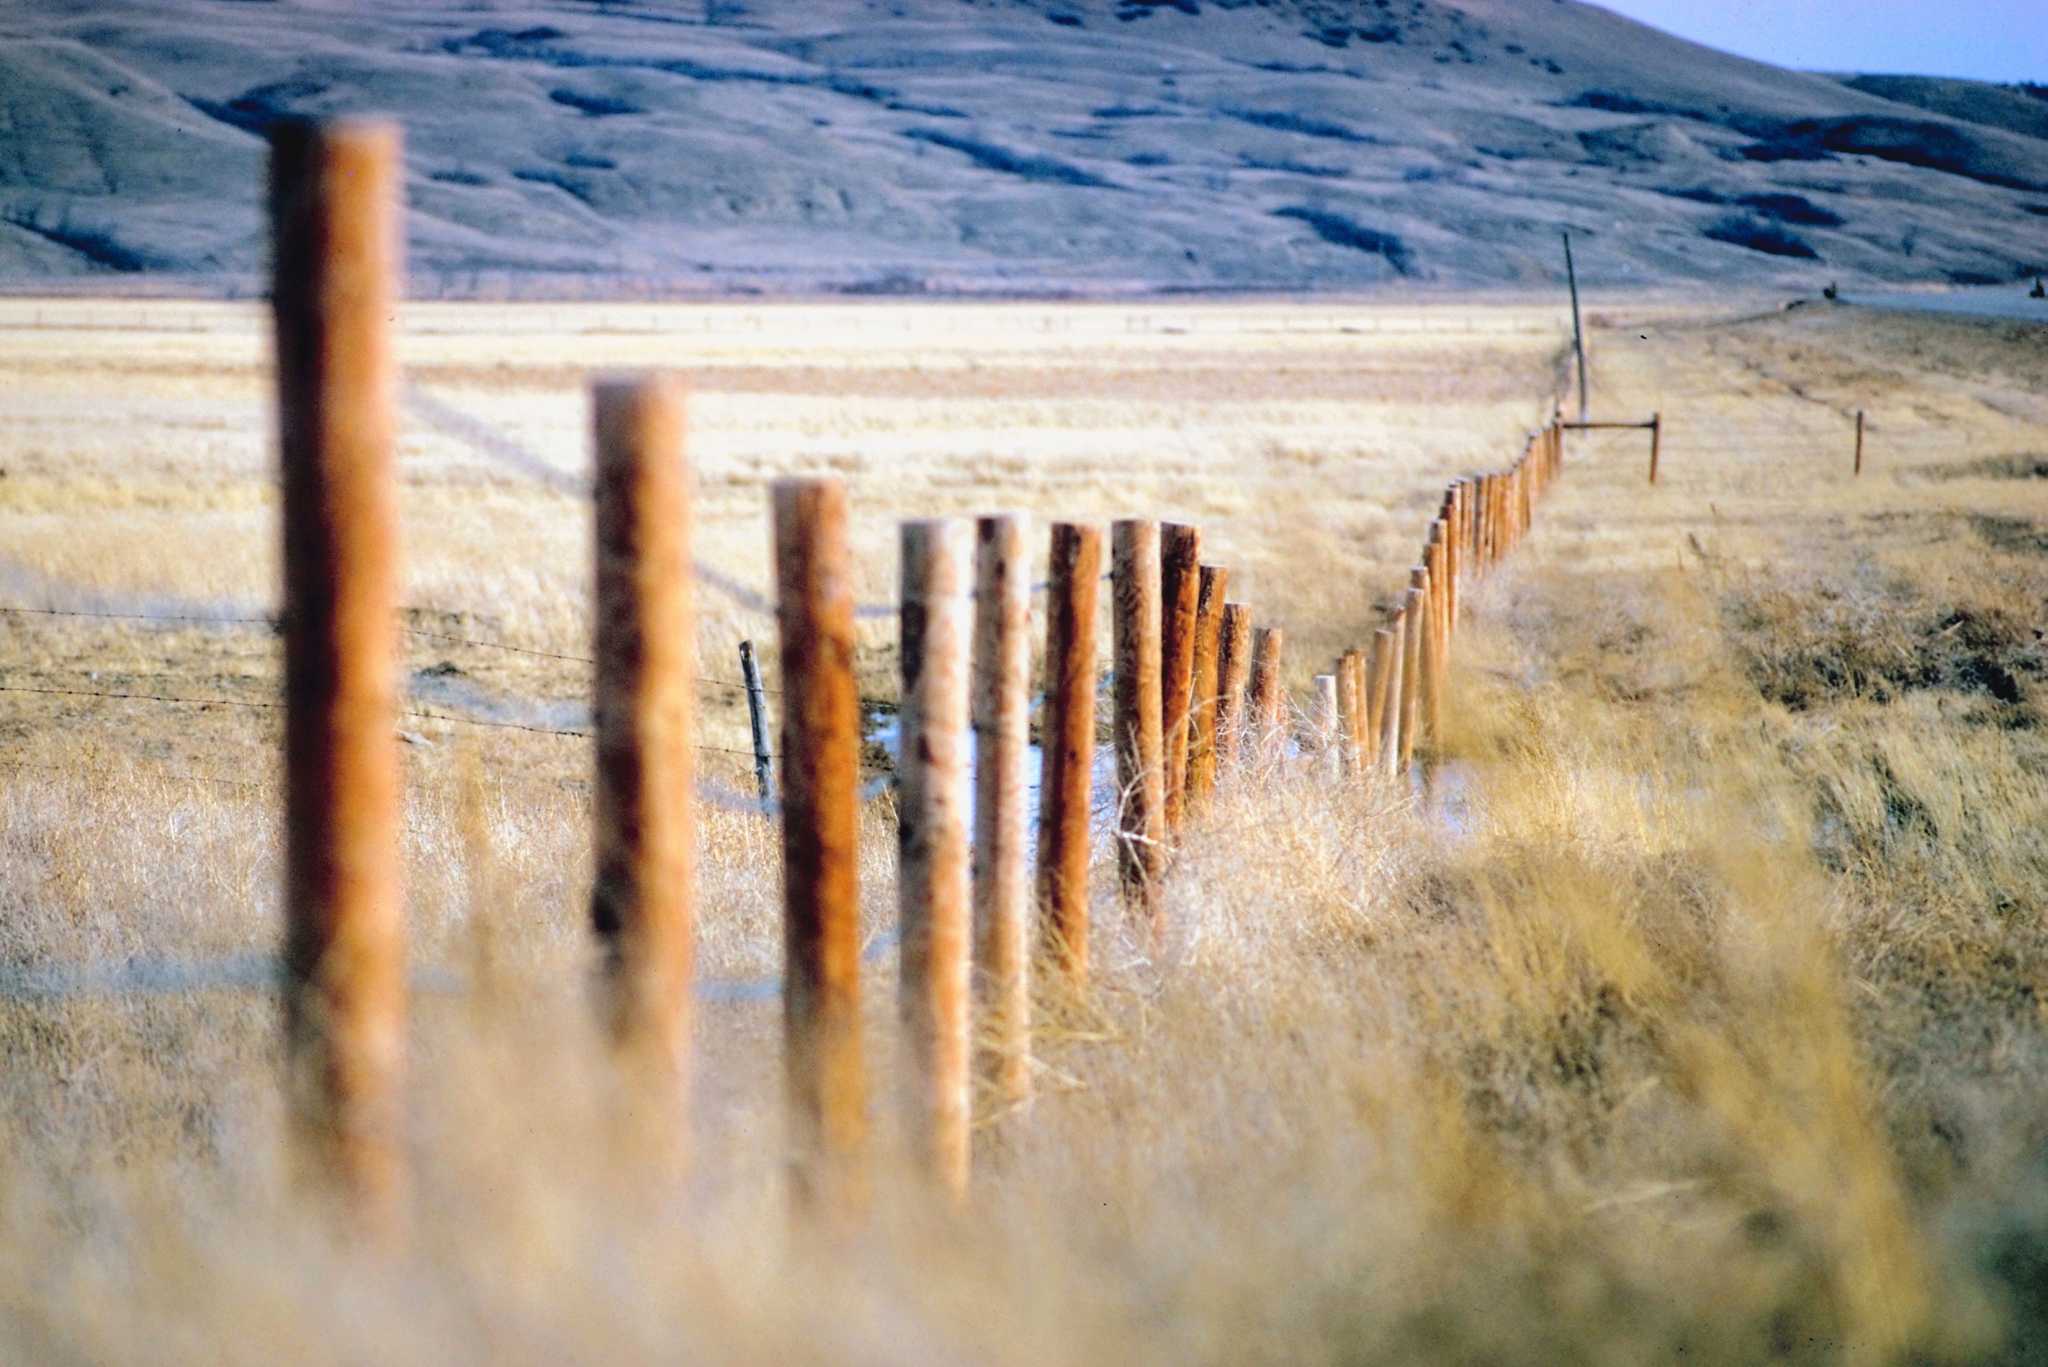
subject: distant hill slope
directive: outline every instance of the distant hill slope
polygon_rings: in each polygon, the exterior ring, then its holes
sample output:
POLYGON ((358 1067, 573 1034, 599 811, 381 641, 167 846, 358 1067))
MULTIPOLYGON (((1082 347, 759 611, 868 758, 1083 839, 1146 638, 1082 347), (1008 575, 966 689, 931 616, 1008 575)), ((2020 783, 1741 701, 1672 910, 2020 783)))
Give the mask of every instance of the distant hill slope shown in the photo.
POLYGON ((1973 80, 1920 76, 1867 74, 1840 78, 1843 85, 1884 99, 2038 139, 2048 139, 2048 89, 2035 96, 2014 87, 1973 80))
POLYGON ((279 115, 385 111, 405 123, 414 287, 424 293, 602 293, 625 289, 917 290, 1354 288, 1385 282, 1501 285, 1554 279, 1559 227, 1572 228, 1594 281, 2009 280, 2048 267, 2048 140, 1839 83, 1712 52, 1572 0, 706 0, 700 3, 342 3, 330 0, 17 0, 0 15, 0 279, 173 276, 219 288, 254 288, 263 264, 261 128, 279 115))

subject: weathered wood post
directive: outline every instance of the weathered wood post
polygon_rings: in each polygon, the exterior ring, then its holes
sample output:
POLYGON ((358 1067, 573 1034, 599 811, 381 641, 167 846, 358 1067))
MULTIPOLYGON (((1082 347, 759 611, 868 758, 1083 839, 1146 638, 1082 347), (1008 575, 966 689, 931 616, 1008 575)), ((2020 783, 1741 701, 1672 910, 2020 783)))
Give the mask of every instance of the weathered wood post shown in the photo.
POLYGON ((1404 625, 1402 701, 1399 738, 1399 770, 1405 772, 1411 764, 1421 725, 1425 681, 1426 597, 1420 589, 1410 587, 1404 597, 1403 620, 1404 625))
POLYGON ((1112 545, 1116 607, 1113 629, 1115 659, 1114 720, 1120 790, 1119 863, 1124 892, 1146 915, 1155 936, 1162 932, 1164 843, 1160 670, 1160 564, 1158 523, 1129 518, 1112 524, 1112 545))
POLYGON ((1651 445, 1648 482, 1652 485, 1656 485, 1659 468, 1661 447, 1661 412, 1653 414, 1651 425, 1651 445))
POLYGON ((1221 656, 1221 637, 1228 578, 1227 568, 1205 565, 1200 570, 1189 730, 1189 749, 1186 782, 1186 805, 1189 816, 1198 811, 1214 788, 1216 773, 1216 736, 1221 656))
POLYGON ((1068 979, 1078 985, 1087 978, 1089 938, 1088 879, 1092 782, 1095 741, 1095 628, 1104 539, 1100 527, 1058 522, 1052 526, 1047 607, 1047 699, 1042 723, 1038 887, 1049 950, 1068 979))
POLYGON ((1440 638, 1434 603, 1434 588, 1429 571, 1424 565, 1411 569, 1411 594, 1419 594, 1421 605, 1421 655, 1418 673, 1421 687, 1419 706, 1421 715, 1417 729, 1417 737, 1427 736, 1432 743, 1440 736, 1443 659, 1440 649, 1440 638))
POLYGON ((764 812, 772 811, 774 802, 773 775, 765 692, 758 662, 751 640, 742 640, 738 646, 742 678, 748 706, 755 773, 760 804, 764 812))
POLYGON ((1215 728, 1215 766, 1218 774, 1227 774, 1237 767, 1241 756, 1249 749, 1246 699, 1252 665, 1252 609, 1245 604, 1225 603, 1219 649, 1219 686, 1215 728))
POLYGON ((1377 766, 1380 762, 1387 704, 1391 691, 1390 676, 1396 669, 1396 634, 1388 628, 1377 628, 1374 632, 1366 674, 1367 760, 1369 765, 1377 766))
POLYGON ((283 515, 286 819, 285 1023, 291 1109, 308 1157, 335 1183, 367 1229, 395 1235, 402 1224, 405 1185, 402 1102, 406 1017, 404 922, 399 847, 400 777, 396 735, 399 538, 394 453, 396 366, 390 329, 400 282, 400 134, 386 123, 281 124, 272 134, 270 195, 274 256, 273 296, 283 515))
POLYGON ((1002 1103, 1018 1104, 1030 1094, 1030 877, 1025 808, 1026 768, 1029 759, 1030 589, 1025 516, 1008 514, 979 518, 975 610, 973 715, 974 735, 974 915, 978 995, 984 1011, 985 1073, 1002 1103))
POLYGON ((1391 649, 1385 679, 1385 698, 1381 712, 1380 758, 1388 777, 1398 777, 1402 771, 1401 746, 1404 713, 1409 696, 1407 646, 1409 635, 1408 613, 1405 607, 1393 615, 1388 629, 1391 640, 1391 649))
POLYGON ((1256 763, 1264 764, 1279 758, 1285 702, 1282 675, 1285 633, 1281 628, 1263 627, 1254 631, 1252 668, 1247 707, 1248 723, 1247 740, 1252 747, 1250 754, 1256 763))
POLYGON ((971 1122, 970 1019, 972 914, 968 832, 969 654, 974 630, 969 525, 950 519, 904 523, 901 529, 901 742, 898 769, 900 968, 899 1004, 909 1049, 907 1122, 916 1158, 926 1175, 957 1200, 965 1195, 969 1175, 971 1122))
POLYGON ((1854 462, 1853 474, 1859 478, 1863 468, 1865 440, 1865 412, 1859 408, 1856 415, 1854 462))
POLYGON ((598 383, 593 391, 595 454, 594 547, 595 875, 591 901, 592 924, 603 952, 612 1036, 640 1091, 639 1101, 657 1142, 675 1145, 682 1135, 689 1060, 695 931, 695 625, 690 472, 684 453, 684 401, 674 381, 646 379, 598 383))
POLYGON ((1362 756, 1359 742, 1361 727, 1359 714, 1361 701, 1357 687, 1354 652, 1345 652, 1333 664, 1334 701, 1341 760, 1339 767, 1345 777, 1357 777, 1361 770, 1362 756))
POLYGON ((857 867, 859 716, 854 670, 854 602, 848 555, 846 495, 842 484, 830 479, 789 479, 773 485, 774 551, 777 569, 777 615, 784 683, 781 741, 785 923, 785 1060, 795 1192, 800 1202, 845 1208, 865 1200, 863 1157, 867 1128, 866 1085, 861 1036, 857 867))
POLYGON ((1338 675, 1334 674, 1318 674, 1314 679, 1316 705, 1314 716, 1315 738, 1323 772, 1333 780, 1343 777, 1345 742, 1341 714, 1341 694, 1338 675))
POLYGON ((1200 529, 1177 523, 1161 524, 1161 586, 1162 608, 1161 662, 1164 811, 1168 835, 1178 834, 1186 817, 1185 803, 1200 580, 1200 529))

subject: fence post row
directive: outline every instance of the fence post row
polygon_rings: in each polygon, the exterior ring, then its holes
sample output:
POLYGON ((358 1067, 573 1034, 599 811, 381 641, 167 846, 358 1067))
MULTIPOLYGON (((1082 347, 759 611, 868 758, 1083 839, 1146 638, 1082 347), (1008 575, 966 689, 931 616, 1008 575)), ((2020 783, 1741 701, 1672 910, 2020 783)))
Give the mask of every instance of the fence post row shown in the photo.
POLYGON ((283 517, 286 815, 284 997, 289 1096, 297 1138, 367 1226, 388 1234, 400 1228, 406 1179, 402 1140, 406 1008, 404 928, 399 848, 400 782, 396 736, 399 543, 394 451, 396 368, 391 329, 400 278, 400 133, 391 124, 349 121, 318 125, 287 121, 272 132, 269 205, 274 237, 273 299, 283 517))
MULTIPOLYGON (((393 308, 398 279, 398 133, 384 123, 284 124, 274 133, 271 182, 285 565, 287 832, 286 1022, 294 1118, 359 1212, 392 1226, 405 1185, 400 1106, 405 1018, 398 820, 393 308)), ((957 1200, 970 1180, 974 1001, 988 1017, 983 1074, 1005 1105, 1030 1095, 1031 880, 1024 809, 1030 651, 1025 518, 1003 515, 902 525, 898 917, 909 1131, 929 1177, 957 1200), (970 804, 970 735, 978 760, 970 804)), ((694 593, 683 395, 672 381, 649 377, 594 386, 595 788, 593 927, 603 949, 613 1039, 636 1071, 632 1100, 673 1134, 686 1093, 695 927, 694 593)), ((844 1210, 862 1202, 868 1117, 860 1015, 858 717, 846 494, 836 480, 786 479, 770 495, 785 706, 781 720, 785 1056, 794 1192, 802 1206, 844 1210)), ((1157 939, 1168 835, 1210 799, 1219 777, 1273 757, 1283 732, 1282 631, 1255 627, 1249 606, 1225 601, 1229 571, 1201 563, 1197 528, 1132 519, 1114 523, 1114 728, 1119 882, 1157 939)), ((1398 610, 1315 682, 1315 730, 1333 773, 1400 775, 1425 737, 1441 742, 1445 685, 1465 590, 1519 544, 1564 462, 1563 423, 1554 416, 1508 467, 1448 484, 1398 610)), ((1100 528, 1053 524, 1036 889, 1045 946, 1070 982, 1086 983, 1100 528)), ((772 807, 764 695, 751 641, 740 644, 763 807, 772 807)), ((1651 419, 1653 483, 1662 434, 1651 419)))

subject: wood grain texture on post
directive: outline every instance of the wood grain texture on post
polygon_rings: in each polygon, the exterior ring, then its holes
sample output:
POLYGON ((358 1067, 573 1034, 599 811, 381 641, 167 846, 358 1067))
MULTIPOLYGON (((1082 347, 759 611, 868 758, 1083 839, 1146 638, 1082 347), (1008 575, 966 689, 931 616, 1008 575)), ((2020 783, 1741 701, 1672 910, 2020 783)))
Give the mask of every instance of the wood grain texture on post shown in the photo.
POLYGON ((1408 631, 1407 612, 1405 608, 1394 614, 1388 629, 1391 647, 1386 669, 1379 738, 1379 758, 1388 777, 1397 777, 1401 771, 1401 750, 1402 720, 1407 698, 1407 649, 1408 631))
POLYGON ((1422 590, 1412 587, 1406 593, 1402 617, 1404 626, 1402 700, 1399 736, 1399 770, 1405 772, 1412 762, 1422 722, 1426 641, 1426 596, 1422 590))
POLYGON ((849 562, 846 494, 836 479, 790 479, 773 485, 773 532, 783 689, 781 756, 785 922, 785 1063, 796 1196, 803 1202, 845 1208, 866 1197, 862 1161, 867 1129, 866 1081, 861 1036, 857 867, 859 714, 854 668, 854 602, 849 562))
POLYGON ((1362 756, 1360 742, 1362 726, 1360 712, 1362 700, 1357 685, 1355 652, 1346 652, 1335 660, 1333 668, 1335 718, 1337 727, 1341 772, 1347 777, 1357 777, 1361 771, 1362 756))
POLYGON ((1271 763, 1280 756, 1285 703, 1282 673, 1285 636, 1282 628, 1262 627, 1254 631, 1252 668, 1247 706, 1247 760, 1260 765, 1271 763))
POLYGON ((1030 1025, 1031 893, 1026 804, 1030 698, 1030 579, 1024 515, 983 516, 977 523, 973 706, 974 745, 974 917, 977 996, 984 1010, 985 1074, 1003 1104, 1022 1102, 1030 1092, 1030 1025))
POLYGON ((971 1119, 971 989, 972 893, 969 854, 969 661, 974 631, 970 526, 960 519, 908 522, 901 527, 901 736, 898 773, 900 975, 899 1002, 910 1057, 906 1075, 907 1127, 920 1170, 955 1198, 964 1197, 969 1176, 971 1119))
MULTIPOLYGON (((1442 736, 1442 706, 1448 661, 1447 644, 1439 609, 1441 598, 1435 574, 1432 568, 1419 567, 1416 573, 1416 586, 1422 590, 1426 608, 1424 668, 1424 731, 1434 743, 1442 736)), ((1432 565, 1439 559, 1437 547, 1430 547, 1432 565)))
POLYGON ((695 653, 690 476, 684 453, 684 399, 673 381, 647 380, 600 382, 593 391, 595 453, 594 554, 595 875, 591 905, 592 926, 604 951, 612 1033, 624 1059, 634 1067, 649 1112, 675 1111, 683 1101, 690 1040, 695 928, 695 653))
POLYGON ((286 773, 285 1014, 291 1107, 306 1149, 370 1227, 397 1232, 405 1186, 402 1103, 406 1018, 404 920, 399 846, 400 774, 396 732, 399 535, 394 453, 396 365, 390 329, 400 281, 400 134, 388 123, 283 124, 272 133, 270 197, 275 265, 273 292, 281 470, 286 773))
POLYGON ((1223 615, 1219 651, 1219 684, 1215 731, 1216 769, 1219 775, 1228 774, 1240 764, 1240 758, 1247 748, 1247 696, 1252 665, 1252 608, 1243 604, 1226 602, 1223 615))
POLYGON ((1200 529, 1182 523, 1161 524, 1161 579, 1162 613, 1161 665, 1164 797, 1166 827, 1170 834, 1179 832, 1185 818, 1185 799, 1200 582, 1200 529))
POLYGON ((1189 740, 1185 803, 1190 816, 1197 812, 1214 788, 1216 775, 1216 733, 1219 693, 1223 618, 1229 571, 1221 566, 1201 566, 1190 711, 1189 740))
POLYGON ((1446 523, 1446 587, 1449 610, 1447 626, 1454 637, 1461 621, 1463 587, 1466 557, 1461 531, 1463 515, 1463 484, 1458 482, 1450 487, 1446 523))
POLYGON ((1390 628, 1379 628, 1374 631, 1365 677, 1366 683, 1366 728, 1367 762, 1369 767, 1377 765, 1381 759, 1388 701, 1393 692, 1391 677, 1396 668, 1396 635, 1390 628))
POLYGON ((1069 981, 1085 983, 1088 969, 1089 931, 1088 883, 1092 786, 1095 748, 1096 623, 1104 538, 1100 527, 1059 522, 1051 527, 1046 651, 1047 695, 1042 725, 1038 869, 1038 892, 1049 950, 1069 981))
POLYGON ((1448 576, 1445 572, 1446 550, 1443 521, 1439 519, 1431 524, 1425 545, 1423 565, 1429 570, 1434 635, 1438 653, 1447 657, 1450 637, 1448 576))
POLYGON ((1447 669, 1452 638, 1451 597, 1451 578, 1448 568, 1449 553, 1446 541, 1440 536, 1433 536, 1426 553, 1425 565, 1429 572, 1432 597, 1435 644, 1441 669, 1447 669))
POLYGON ((1127 518, 1113 523, 1112 542, 1115 611, 1112 634, 1115 657, 1114 721, 1118 779, 1121 791, 1119 824, 1119 868, 1126 896, 1137 902, 1150 921, 1155 935, 1163 929, 1164 828, 1160 672, 1160 564, 1158 523, 1127 518))

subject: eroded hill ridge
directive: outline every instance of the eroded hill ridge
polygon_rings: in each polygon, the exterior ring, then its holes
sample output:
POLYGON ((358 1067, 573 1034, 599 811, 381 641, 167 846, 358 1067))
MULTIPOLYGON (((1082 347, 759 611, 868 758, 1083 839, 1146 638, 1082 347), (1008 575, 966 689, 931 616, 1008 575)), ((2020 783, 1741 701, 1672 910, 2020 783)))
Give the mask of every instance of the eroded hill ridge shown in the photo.
POLYGON ((408 137, 410 258, 420 294, 600 294, 630 288, 858 292, 1356 288, 1385 283, 1511 286, 1554 279, 1560 226, 1583 239, 1585 269, 1596 282, 2007 281, 2048 269, 2048 151, 2028 95, 1952 83, 1826 79, 1719 54, 1571 0, 1170 0, 705 0, 705 4, 479 5, 21 0, 0 18, 0 277, 13 283, 172 278, 208 289, 253 289, 261 274, 262 127, 282 115, 381 111, 403 120, 408 137))

